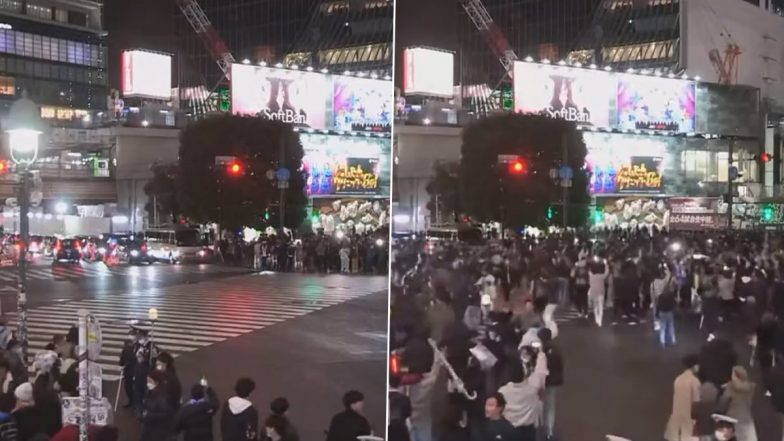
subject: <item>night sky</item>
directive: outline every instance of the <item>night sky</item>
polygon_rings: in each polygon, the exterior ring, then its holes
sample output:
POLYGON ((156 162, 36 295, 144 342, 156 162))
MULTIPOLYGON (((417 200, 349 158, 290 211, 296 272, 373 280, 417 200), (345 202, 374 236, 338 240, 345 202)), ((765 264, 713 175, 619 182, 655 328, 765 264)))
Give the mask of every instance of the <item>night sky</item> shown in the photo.
MULTIPOLYGON (((111 82, 116 88, 120 84, 120 51, 124 48, 143 48, 171 52, 176 52, 176 42, 174 38, 174 14, 175 8, 173 0, 106 0, 104 7, 106 28, 109 33, 109 61, 111 82)), ((458 0, 397 0, 396 39, 396 60, 400 60, 400 53, 405 46, 421 45, 453 50, 457 49, 456 23, 458 6, 458 0)))

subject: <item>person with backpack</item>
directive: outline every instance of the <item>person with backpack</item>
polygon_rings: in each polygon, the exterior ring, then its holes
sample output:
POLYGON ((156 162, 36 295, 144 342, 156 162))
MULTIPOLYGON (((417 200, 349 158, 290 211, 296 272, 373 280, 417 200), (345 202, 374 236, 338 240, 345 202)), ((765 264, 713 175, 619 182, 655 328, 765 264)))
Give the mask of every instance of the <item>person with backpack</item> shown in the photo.
POLYGON ((220 427, 223 441, 254 441, 258 439, 259 435, 259 417, 258 412, 249 398, 255 388, 255 382, 249 378, 239 378, 235 385, 235 391, 236 395, 230 398, 223 407, 223 411, 221 416, 220 427))

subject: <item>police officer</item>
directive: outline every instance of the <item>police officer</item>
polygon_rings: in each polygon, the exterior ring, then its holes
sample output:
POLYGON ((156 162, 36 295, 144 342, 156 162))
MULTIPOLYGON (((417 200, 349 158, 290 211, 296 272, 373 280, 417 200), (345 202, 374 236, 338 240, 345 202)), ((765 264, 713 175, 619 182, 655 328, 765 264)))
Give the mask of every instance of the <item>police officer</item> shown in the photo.
POLYGON ((137 329, 132 326, 127 339, 124 344, 120 357, 119 363, 122 368, 123 388, 127 398, 127 404, 123 407, 128 408, 134 407, 134 375, 137 362, 136 355, 136 348, 139 338, 139 333, 137 329))
POLYGON ((139 337, 133 347, 133 350, 136 360, 133 371, 133 385, 134 395, 133 404, 140 413, 143 408, 143 401, 146 394, 147 377, 150 371, 154 369, 159 350, 153 343, 149 336, 150 330, 148 326, 138 324, 133 326, 137 329, 139 337))

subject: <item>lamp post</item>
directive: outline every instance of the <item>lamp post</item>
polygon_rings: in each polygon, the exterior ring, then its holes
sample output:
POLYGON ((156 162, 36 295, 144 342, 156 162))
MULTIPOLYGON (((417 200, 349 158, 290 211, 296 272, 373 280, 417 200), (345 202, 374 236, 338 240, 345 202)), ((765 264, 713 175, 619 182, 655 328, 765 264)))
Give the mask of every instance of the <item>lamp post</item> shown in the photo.
POLYGON ((27 92, 23 90, 22 97, 12 104, 5 130, 8 136, 8 142, 11 158, 19 175, 18 199, 20 208, 20 231, 21 239, 19 265, 19 280, 17 298, 18 330, 18 340, 22 349, 22 359, 26 365, 28 361, 27 308, 26 303, 26 276, 27 254, 29 239, 29 224, 31 168, 38 156, 39 144, 39 137, 42 132, 41 127, 40 111, 37 105, 27 97, 27 92))

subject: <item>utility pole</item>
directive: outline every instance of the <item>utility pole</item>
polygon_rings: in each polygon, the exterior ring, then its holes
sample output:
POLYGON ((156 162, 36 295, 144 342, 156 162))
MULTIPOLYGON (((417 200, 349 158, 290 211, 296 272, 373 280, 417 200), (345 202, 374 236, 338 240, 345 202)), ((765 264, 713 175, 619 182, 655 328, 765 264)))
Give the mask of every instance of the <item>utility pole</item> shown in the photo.
POLYGON ((736 176, 737 168, 735 168, 733 159, 734 153, 735 138, 731 137, 729 140, 728 155, 728 195, 727 200, 728 208, 727 206, 728 229, 733 229, 733 194, 734 196, 733 182, 736 176))
MULTIPOLYGON (((571 184, 571 176, 568 181, 562 180, 562 202, 563 224, 563 228, 566 229, 568 225, 568 207, 569 187, 571 184)), ((568 140, 567 135, 565 132, 562 137, 562 153, 563 167, 568 167, 568 140)))
POLYGON ((22 359, 25 366, 28 362, 28 320, 26 292, 27 279, 26 274, 27 258, 29 239, 29 218, 28 216, 30 208, 30 173, 27 166, 22 166, 20 176, 19 199, 20 211, 20 226, 21 244, 18 261, 19 275, 19 282, 17 298, 18 328, 18 340, 21 346, 22 352, 22 359))
MULTIPOLYGON (((288 185, 288 181, 283 181, 279 179, 278 182, 278 186, 280 191, 279 200, 279 208, 280 212, 279 216, 280 220, 280 231, 281 237, 283 237, 285 225, 285 215, 286 189, 288 185)), ((285 166, 285 136, 281 136, 280 142, 279 163, 279 170, 283 170, 285 166)))

